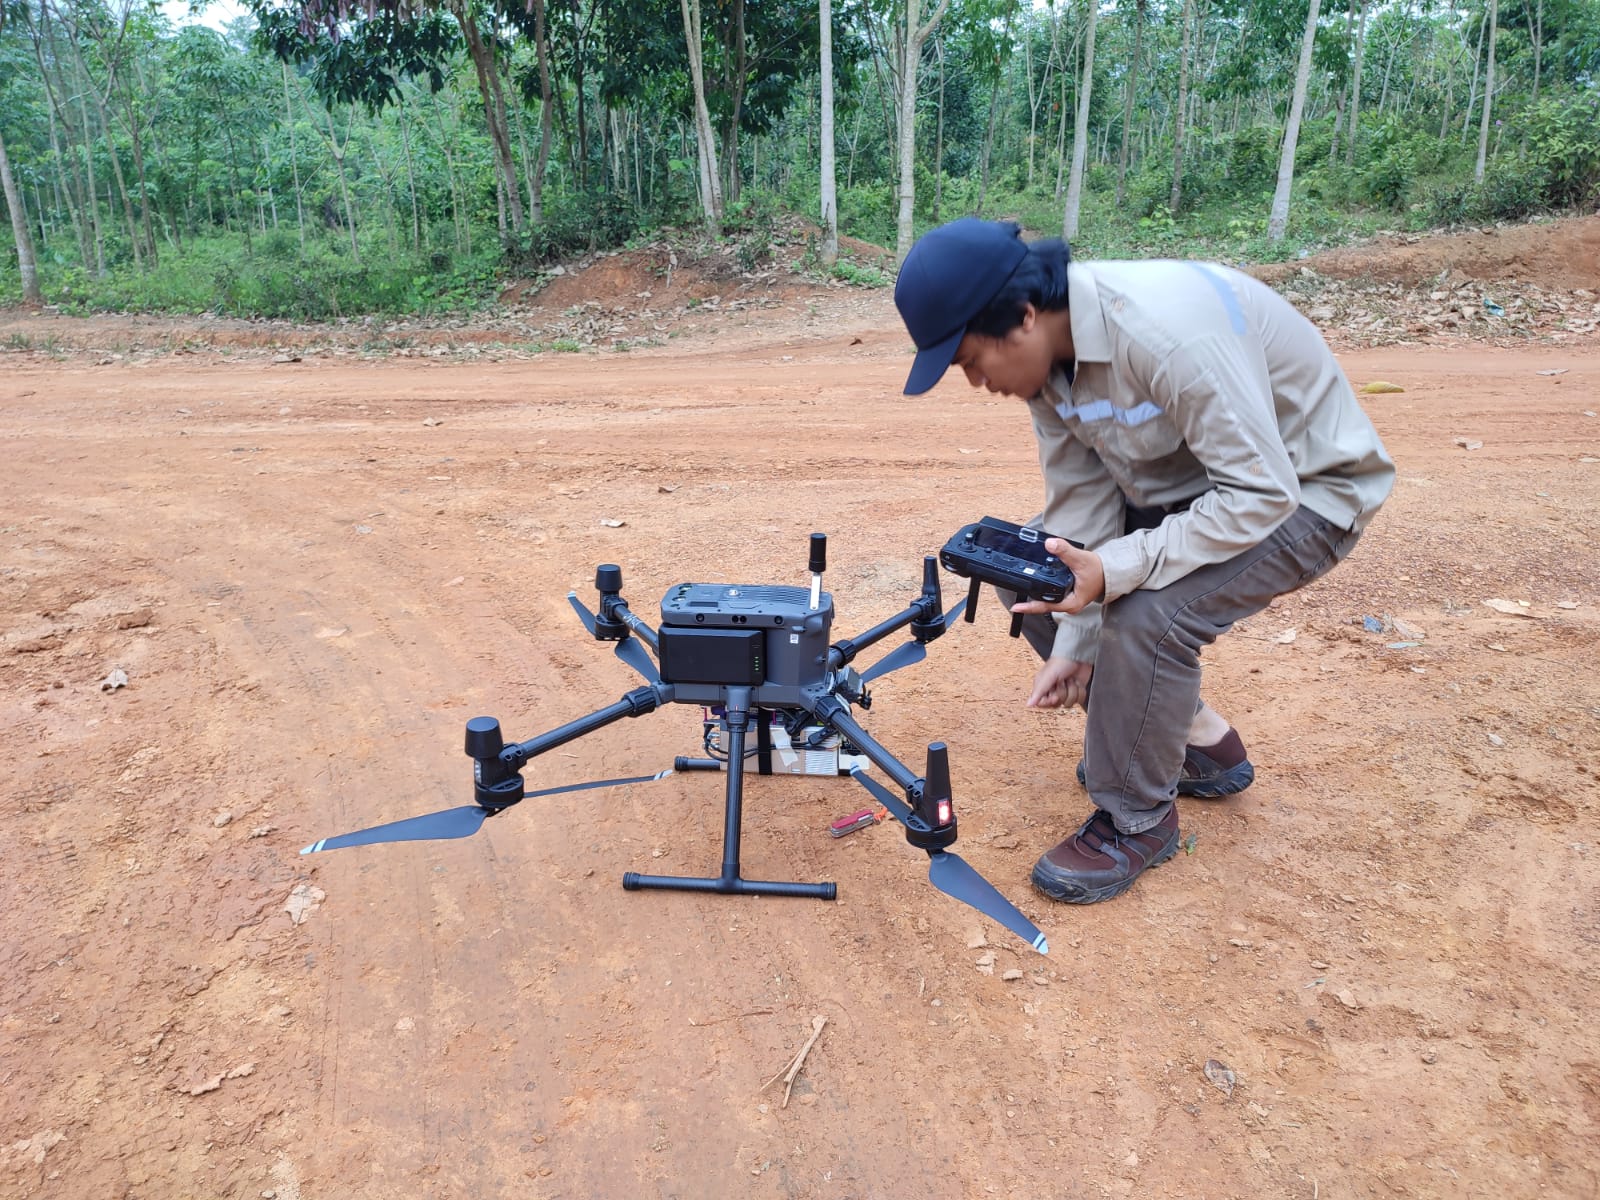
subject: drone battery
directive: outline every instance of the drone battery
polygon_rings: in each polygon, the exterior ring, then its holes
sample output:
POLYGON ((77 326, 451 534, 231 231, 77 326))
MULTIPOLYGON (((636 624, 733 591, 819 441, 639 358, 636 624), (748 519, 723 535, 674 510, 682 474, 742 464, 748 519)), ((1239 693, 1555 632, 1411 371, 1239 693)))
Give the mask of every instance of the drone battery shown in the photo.
POLYGON ((663 680, 676 684, 760 685, 765 679, 765 632, 758 628, 734 629, 662 625, 659 631, 660 669, 663 680))

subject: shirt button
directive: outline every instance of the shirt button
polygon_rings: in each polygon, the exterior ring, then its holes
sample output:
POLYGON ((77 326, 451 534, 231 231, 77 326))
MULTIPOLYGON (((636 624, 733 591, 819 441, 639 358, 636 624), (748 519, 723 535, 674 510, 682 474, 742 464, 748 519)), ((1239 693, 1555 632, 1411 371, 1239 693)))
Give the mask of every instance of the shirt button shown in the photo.
POLYGON ((1121 298, 1114 300, 1112 307, 1114 312, 1121 313, 1124 308, 1124 302, 1121 298))

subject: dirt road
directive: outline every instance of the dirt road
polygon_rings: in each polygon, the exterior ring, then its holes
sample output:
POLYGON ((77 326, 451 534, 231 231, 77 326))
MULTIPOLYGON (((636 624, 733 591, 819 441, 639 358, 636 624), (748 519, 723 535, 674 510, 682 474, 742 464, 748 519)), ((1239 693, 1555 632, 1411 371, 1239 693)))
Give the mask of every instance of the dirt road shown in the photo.
MULTIPOLYGON (((859 632, 910 602, 926 554, 965 520, 1035 512, 1040 486, 1024 409, 948 382, 922 401, 896 395, 908 359, 884 295, 833 320, 825 308, 630 354, 551 355, 504 364, 219 357, 0 358, 0 724, 8 775, 0 810, 8 902, 0 916, 0 1195, 54 1197, 1302 1197, 1586 1197, 1599 1190, 1600 1073, 1594 980, 1600 977, 1600 585, 1600 345, 1398 348, 1344 354, 1350 378, 1403 386, 1366 404, 1401 469, 1394 497, 1346 566, 1239 628, 1208 654, 1208 695, 1244 732, 1260 777, 1242 797, 1183 806, 1191 847, 1116 902, 1086 910, 1050 905, 1028 889, 1031 862, 1086 811, 1074 781, 1082 716, 1025 711, 1030 662, 994 607, 878 686, 866 726, 915 766, 932 739, 949 741, 966 856, 1047 931, 1047 960, 928 886, 921 858, 888 826, 830 840, 824 826, 864 800, 850 780, 754 778, 747 789, 746 876, 838 881, 838 903, 623 892, 623 871, 714 873, 721 855, 721 783, 705 774, 524 804, 468 840, 298 855, 316 837, 471 801, 462 722, 488 712, 523 739, 615 700, 637 680, 577 625, 564 596, 614 561, 642 615, 677 581, 805 583, 807 533, 828 531, 837 636, 859 632), (800 1049, 817 1014, 829 1019, 785 1106, 769 1081, 800 1049), (1233 1072, 1231 1093, 1206 1076, 1208 1059, 1233 1072)), ((700 749, 699 711, 674 705, 538 759, 529 787, 656 770, 700 749)))

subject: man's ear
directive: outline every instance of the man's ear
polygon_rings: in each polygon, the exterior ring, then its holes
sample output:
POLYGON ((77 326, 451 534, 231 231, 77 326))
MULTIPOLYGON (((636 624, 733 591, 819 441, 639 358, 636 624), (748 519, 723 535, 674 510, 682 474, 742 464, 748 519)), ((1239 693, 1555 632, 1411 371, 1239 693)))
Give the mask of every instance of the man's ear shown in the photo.
POLYGON ((1026 302, 1023 308, 1020 329, 1025 333, 1031 333, 1037 321, 1038 311, 1031 302, 1026 302))

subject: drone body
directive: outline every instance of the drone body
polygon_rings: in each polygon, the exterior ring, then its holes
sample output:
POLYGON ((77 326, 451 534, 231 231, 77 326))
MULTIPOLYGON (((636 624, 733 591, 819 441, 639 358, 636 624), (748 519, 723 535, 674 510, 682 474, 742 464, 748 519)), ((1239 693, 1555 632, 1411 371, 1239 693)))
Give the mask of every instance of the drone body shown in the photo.
POLYGON ((958 835, 945 743, 929 743, 925 773, 918 777, 866 731, 853 716, 853 707, 870 708, 869 680, 926 658, 925 644, 940 636, 968 601, 942 612, 937 560, 925 558, 922 592, 907 609, 856 638, 829 643, 834 612, 832 597, 821 590, 826 538, 811 535, 811 587, 682 583, 662 599, 660 627, 654 630, 632 612, 621 595, 621 570, 608 563, 595 572, 600 603, 593 613, 571 592, 568 599, 593 637, 616 643, 615 654, 641 675, 647 683, 601 709, 522 743, 507 744, 494 717, 474 717, 467 725, 465 750, 474 761, 474 804, 315 842, 301 853, 383 842, 465 837, 478 831, 485 820, 526 799, 585 789, 653 781, 673 772, 526 791, 522 772, 529 760, 625 717, 636 717, 669 703, 695 704, 714 711, 723 737, 706 745, 725 747, 727 757, 677 758, 677 771, 721 771, 726 777, 724 852, 720 874, 706 877, 623 874, 623 888, 770 895, 834 899, 833 883, 745 880, 738 869, 745 759, 755 757, 759 774, 771 773, 774 723, 795 737, 803 728, 821 732, 854 752, 849 772, 905 829, 907 841, 928 853, 930 883, 1009 928, 1041 953, 1049 952, 1044 934, 962 859, 948 850, 958 835), (860 651, 908 625, 913 638, 862 674, 849 665, 860 651), (902 790, 900 796, 864 772, 858 758, 869 760, 902 790))

